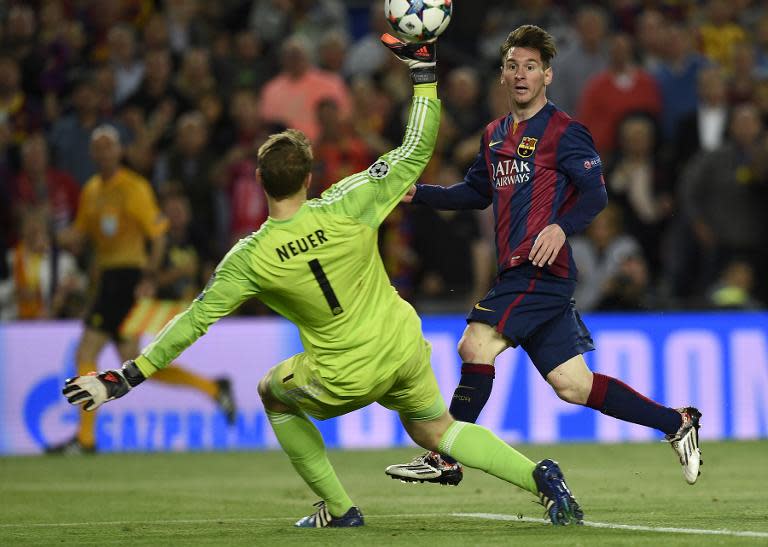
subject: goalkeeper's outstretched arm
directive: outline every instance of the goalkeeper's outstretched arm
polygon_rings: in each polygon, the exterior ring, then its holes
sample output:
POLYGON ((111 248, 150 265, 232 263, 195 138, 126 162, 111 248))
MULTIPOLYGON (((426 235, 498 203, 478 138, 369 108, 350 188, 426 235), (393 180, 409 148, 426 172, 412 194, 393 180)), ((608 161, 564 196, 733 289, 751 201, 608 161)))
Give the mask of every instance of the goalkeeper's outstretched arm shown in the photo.
POLYGON ((381 36, 381 42, 409 67, 414 87, 414 93, 407 125, 402 143, 399 147, 381 156, 365 171, 352 175, 333 185, 320 198, 309 202, 310 207, 326 207, 341 214, 352 217, 376 229, 399 202, 410 186, 416 182, 429 162, 435 147, 440 120, 440 102, 437 97, 436 68, 436 43, 406 43, 388 34, 381 36))
POLYGON ((214 322, 232 312, 246 299, 256 294, 259 289, 248 266, 248 249, 249 239, 245 238, 238 243, 222 261, 208 285, 186 310, 173 318, 135 360, 128 360, 121 368, 67 379, 62 392, 71 404, 82 405, 84 410, 91 411, 105 403, 123 396, 158 370, 167 366, 185 349, 203 335, 214 322))

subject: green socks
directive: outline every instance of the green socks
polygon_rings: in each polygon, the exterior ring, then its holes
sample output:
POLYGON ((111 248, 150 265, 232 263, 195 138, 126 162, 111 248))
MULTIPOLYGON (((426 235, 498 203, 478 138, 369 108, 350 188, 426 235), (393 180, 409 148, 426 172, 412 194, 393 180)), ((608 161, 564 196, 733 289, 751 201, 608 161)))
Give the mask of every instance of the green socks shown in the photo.
POLYGON ((342 516, 352 507, 353 503, 338 479, 328 459, 321 434, 311 421, 304 414, 278 413, 267 411, 266 413, 278 440, 296 470, 313 492, 326 502, 329 512, 334 516, 342 516))
POLYGON ((455 459, 469 467, 478 469, 515 485, 538 496, 538 490, 532 474, 536 464, 500 439, 488 429, 478 425, 459 421, 455 421, 446 431, 439 442, 439 452, 455 459))
MULTIPOLYGON (((354 504, 338 479, 328 459, 322 438, 318 430, 304 414, 268 412, 267 416, 278 440, 296 470, 315 494, 325 501, 331 514, 335 516, 343 516, 354 504)), ((535 467, 535 463, 501 440, 488 429, 474 424, 456 421, 446 431, 439 444, 439 451, 459 461, 466 466, 479 469, 537 495, 538 491, 532 473, 535 467)))

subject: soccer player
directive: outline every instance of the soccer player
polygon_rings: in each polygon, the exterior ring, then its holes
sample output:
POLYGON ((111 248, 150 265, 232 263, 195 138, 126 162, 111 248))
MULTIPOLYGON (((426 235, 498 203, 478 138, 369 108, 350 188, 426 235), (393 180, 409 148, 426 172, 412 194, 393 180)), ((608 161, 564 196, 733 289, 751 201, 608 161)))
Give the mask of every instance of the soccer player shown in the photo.
MULTIPOLYGON (((445 210, 482 209, 494 205, 498 275, 494 286, 467 316, 468 324, 457 347, 463 363, 460 380, 450 406, 450 413, 458 420, 474 423, 488 400, 493 383, 495 358, 509 347, 522 346, 537 369, 563 401, 590 407, 615 418, 661 430, 678 455, 687 483, 696 483, 701 462, 698 435, 700 412, 694 408, 671 409, 653 402, 615 378, 589 371, 582 354, 594 349, 591 337, 572 300, 576 282, 576 269, 566 237, 583 230, 608 202, 599 158, 589 131, 546 99, 546 88, 554 78, 551 63, 556 51, 552 36, 538 26, 524 25, 511 32, 501 48, 500 84, 507 90, 511 112, 489 124, 482 135, 479 154, 461 183, 448 187, 425 185, 413 186, 403 200, 445 210)), ((462 477, 461 466, 451 454, 426 453, 409 463, 389 466, 385 473, 401 480, 458 484, 462 477)))
MULTIPOLYGON (((85 319, 85 326, 76 352, 77 374, 84 375, 96 370, 96 362, 102 350, 110 341, 114 343, 121 359, 126 360, 138 353, 138 336, 123 337, 118 330, 133 306, 137 296, 150 296, 154 290, 155 276, 164 253, 167 221, 160 211, 149 183, 137 173, 121 166, 122 149, 118 132, 112 126, 104 125, 93 130, 90 146, 98 171, 83 187, 75 223, 60 235, 60 244, 77 251, 89 242, 93 250, 96 295, 85 319), (146 249, 147 243, 151 248, 148 256, 146 249)), ((230 422, 235 418, 235 407, 228 380, 210 380, 176 366, 164 370, 153 378, 162 382, 195 388, 215 400, 230 422)), ((49 453, 77 454, 96 452, 95 414, 81 411, 77 433, 71 440, 47 449, 49 453)))
POLYGON ((258 176, 268 197, 269 217, 260 230, 239 241, 218 266, 208 285, 187 310, 172 320, 142 354, 119 369, 67 380, 64 392, 70 402, 91 410, 124 394, 169 363, 219 319, 250 297, 256 297, 298 326, 304 351, 274 366, 259 383, 259 392, 274 433, 299 475, 321 499, 316 512, 296 522, 297 527, 347 527, 364 525, 363 515, 341 485, 327 457, 322 437, 307 415, 320 420, 338 416, 375 402, 398 412, 409 435, 421 446, 448 454, 539 496, 554 524, 581 523, 582 512, 567 487, 557 464, 550 460, 534 463, 481 426, 454 421, 447 411, 430 366, 430 346, 423 337, 417 313, 390 285, 377 247, 377 229, 388 213, 395 207, 425 167, 433 151, 440 119, 440 103, 437 99, 435 44, 406 44, 387 34, 381 38, 410 68, 415 91, 403 144, 380 158, 366 170, 335 183, 319 199, 307 200, 312 160, 311 147, 302 133, 293 129, 272 136, 258 149, 258 176))

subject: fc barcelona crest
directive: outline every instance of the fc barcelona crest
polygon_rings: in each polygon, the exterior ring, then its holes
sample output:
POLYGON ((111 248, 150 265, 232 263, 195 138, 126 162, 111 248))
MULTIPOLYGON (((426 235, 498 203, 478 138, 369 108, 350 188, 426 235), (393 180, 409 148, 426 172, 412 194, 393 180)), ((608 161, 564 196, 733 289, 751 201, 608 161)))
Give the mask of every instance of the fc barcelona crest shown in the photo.
POLYGON ((538 139, 531 137, 523 137, 517 149, 517 153, 520 157, 525 158, 532 156, 535 150, 538 139))

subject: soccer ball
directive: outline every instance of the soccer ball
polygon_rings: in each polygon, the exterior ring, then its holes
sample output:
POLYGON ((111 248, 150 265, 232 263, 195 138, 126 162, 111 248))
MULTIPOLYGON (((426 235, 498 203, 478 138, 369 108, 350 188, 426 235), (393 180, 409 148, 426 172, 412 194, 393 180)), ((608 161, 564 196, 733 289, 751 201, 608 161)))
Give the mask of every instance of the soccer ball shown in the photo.
POLYGON ((452 13, 452 0, 385 0, 385 16, 396 35, 409 42, 423 42, 435 39, 446 29, 450 21, 452 13))

